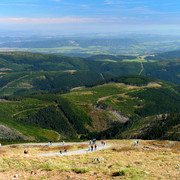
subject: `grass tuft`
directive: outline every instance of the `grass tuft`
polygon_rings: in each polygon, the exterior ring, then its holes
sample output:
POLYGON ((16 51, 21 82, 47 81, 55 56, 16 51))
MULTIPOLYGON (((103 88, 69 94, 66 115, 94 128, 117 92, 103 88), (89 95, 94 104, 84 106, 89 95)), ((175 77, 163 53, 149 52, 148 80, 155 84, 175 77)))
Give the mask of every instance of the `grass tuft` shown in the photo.
POLYGON ((116 171, 112 173, 112 176, 124 176, 128 174, 128 171, 126 170, 119 170, 121 171, 116 171))
POLYGON ((76 168, 72 169, 73 171, 77 173, 77 174, 90 172, 92 170, 89 168, 76 168))

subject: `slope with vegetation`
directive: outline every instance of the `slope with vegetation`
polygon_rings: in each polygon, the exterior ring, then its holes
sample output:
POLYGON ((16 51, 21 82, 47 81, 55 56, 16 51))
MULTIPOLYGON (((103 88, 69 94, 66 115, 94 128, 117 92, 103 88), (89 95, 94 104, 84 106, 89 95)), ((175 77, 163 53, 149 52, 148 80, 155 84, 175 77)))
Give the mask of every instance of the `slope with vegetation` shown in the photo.
POLYGON ((0 95, 10 95, 20 93, 23 91, 29 91, 50 90, 58 88, 71 88, 75 87, 82 86, 90 82, 109 78, 122 75, 130 75, 141 74, 147 76, 156 78, 168 81, 173 83, 180 84, 180 66, 180 59, 157 62, 145 61, 145 56, 140 57, 136 56, 110 55, 100 55, 87 58, 77 58, 53 55, 43 54, 24 53, 16 52, 5 52, 0 54, 0 95))
POLYGON ((89 138, 93 137, 102 138, 118 138, 141 137, 145 139, 152 138, 164 138, 179 139, 178 131, 179 127, 179 123, 178 118, 173 119, 174 116, 179 117, 180 101, 179 86, 174 84, 153 78, 151 77, 159 77, 159 79, 167 80, 178 83, 180 82, 179 71, 180 60, 155 62, 143 62, 143 72, 141 62, 135 62, 133 56, 108 56, 107 58, 120 58, 113 61, 107 61, 106 55, 102 56, 96 56, 87 59, 83 58, 75 58, 62 56, 13 52, 0 54, 0 74, 0 93, 1 97, 0 106, 0 123, 2 131, 8 127, 11 135, 6 137, 11 140, 12 134, 16 134, 14 140, 57 140, 60 138, 89 138), (126 62, 122 60, 125 58, 131 58, 133 62, 126 62), (126 74, 140 74, 147 75, 150 77, 126 74), (151 135, 156 133, 152 130, 162 132, 154 136, 151 135), (127 76, 118 76, 125 74, 127 76))
POLYGON ((135 75, 136 76, 122 76, 93 84, 93 86, 86 88, 75 89, 66 94, 40 94, 31 94, 24 96, 13 96, 5 97, 7 101, 1 101, 1 124, 9 127, 17 131, 22 136, 17 136, 16 140, 58 140, 58 138, 77 138, 81 136, 81 138, 89 138, 96 137, 97 139, 104 138, 139 138, 148 139, 157 138, 179 140, 179 135, 178 131, 180 110, 180 94, 176 89, 176 85, 148 77, 135 75), (41 133, 45 131, 52 133, 47 136, 48 133, 41 133))
MULTIPOLYGON (((134 137, 149 138, 150 136, 146 135, 142 135, 148 133, 149 129, 157 125, 156 132, 161 131, 162 126, 158 126, 157 124, 163 122, 164 126, 169 126, 169 129, 172 129, 180 123, 176 117, 175 123, 170 125, 167 124, 171 121, 171 115, 165 115, 166 118, 162 118, 162 114, 172 114, 176 114, 177 118, 179 115, 180 105, 180 94, 176 90, 176 86, 159 80, 142 76, 119 76, 121 77, 109 79, 105 81, 97 82, 93 84, 89 84, 90 88, 73 91, 71 94, 62 95, 75 103, 87 109, 88 114, 92 114, 88 110, 94 107, 95 114, 99 107, 101 111, 109 112, 109 117, 113 116, 113 111, 119 112, 121 114, 126 117, 129 117, 129 120, 124 123, 120 122, 116 119, 112 124, 111 128, 104 131, 96 135, 99 139, 103 137, 108 138, 125 138, 134 137)), ((167 128, 166 130, 162 130, 164 132, 158 137, 163 137, 168 130, 167 128)), ((175 139, 179 139, 179 134, 176 132, 174 136, 175 139)), ((91 136, 94 136, 93 132, 91 136)))

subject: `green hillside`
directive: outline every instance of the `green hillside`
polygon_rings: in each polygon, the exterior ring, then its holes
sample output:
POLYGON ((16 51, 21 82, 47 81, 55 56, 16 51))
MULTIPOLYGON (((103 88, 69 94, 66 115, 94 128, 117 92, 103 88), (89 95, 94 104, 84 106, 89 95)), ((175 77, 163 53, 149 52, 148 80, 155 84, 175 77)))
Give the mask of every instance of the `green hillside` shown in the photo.
MULTIPOLYGON (((161 135, 156 135, 156 138, 163 138, 169 129, 173 130, 180 123, 178 119, 176 118, 175 123, 169 124, 171 121, 171 115, 166 115, 164 118, 163 114, 176 114, 177 118, 179 116, 180 104, 180 94, 176 90, 176 86, 165 82, 159 81, 156 79, 148 78, 141 76, 124 76, 108 80, 105 84, 104 81, 98 83, 90 88, 86 88, 74 91, 69 94, 62 95, 67 98, 76 104, 86 109, 87 113, 91 115, 96 121, 98 120, 103 124, 108 120, 105 118, 103 119, 105 122, 102 123, 102 117, 105 113, 111 120, 112 118, 111 125, 113 126, 108 129, 97 134, 97 138, 127 138, 131 137, 136 138, 143 138, 147 139, 151 137, 148 133, 150 131, 152 135, 154 132, 148 129, 154 128, 157 125, 156 132, 161 131, 159 126, 157 124, 163 122, 165 129, 161 135), (125 116, 128 120, 124 123, 123 120, 125 116), (120 118, 116 117, 119 112, 120 118)), ((174 133, 173 138, 177 140, 180 138, 177 129, 174 133)), ((93 134, 88 136, 89 138, 94 136, 94 132, 93 134)), ((95 127, 96 126, 96 122, 94 122, 95 127)))
POLYGON ((159 62, 155 62, 145 61, 145 56, 140 57, 132 56, 127 56, 119 55, 115 56, 109 55, 99 55, 88 58, 76 58, 56 55, 40 54, 27 53, 13 52, 5 52, 0 54, 0 95, 8 95, 19 94, 23 92, 40 91, 46 91, 59 89, 63 88, 70 89, 76 87, 83 86, 91 82, 97 81, 122 75, 139 75, 139 74, 164 80, 177 84, 180 84, 180 59, 172 60, 168 60, 159 62))
POLYGON ((0 138, 8 140, 19 141, 39 141, 58 140, 62 138, 88 138, 95 136, 98 138, 137 138, 152 139, 150 138, 180 139, 178 134, 179 128, 180 93, 179 86, 171 83, 180 84, 180 60, 166 60, 158 62, 145 61, 145 56, 141 57, 131 56, 123 56, 101 55, 88 58, 77 58, 55 55, 40 54, 13 52, 5 52, 0 54, 0 130, 5 133, 0 133, 0 138))
POLYGON ((170 51, 162 53, 155 54, 154 56, 148 56, 144 59, 148 60, 163 61, 164 60, 179 59, 180 57, 180 50, 176 50, 174 51, 170 51))
POLYGON ((180 110, 180 95, 178 91, 178 87, 179 86, 155 79, 137 75, 133 76, 122 76, 99 82, 90 87, 86 87, 76 88, 70 92, 65 94, 38 94, 39 93, 26 94, 26 96, 6 96, 0 102, 0 126, 1 129, 10 128, 11 130, 8 136, 0 138, 6 140, 27 141, 39 141, 58 140, 62 138, 89 138, 93 136, 100 138, 126 138, 135 137, 147 139, 156 138, 164 138, 179 139, 177 128, 179 121, 178 119, 180 110), (164 128, 160 135, 153 136, 155 128, 157 133, 162 122, 164 128), (173 135, 168 133, 173 131, 173 135))
POLYGON ((55 95, 36 95, 32 97, 20 98, 12 96, 7 100, 0 101, 0 107, 1 105, 0 112, 1 116, 0 117, 0 124, 6 127, 11 128, 13 133, 14 133, 14 137, 11 136, 11 133, 5 137, 1 137, 1 139, 10 140, 22 140, 35 141, 39 140, 43 141, 52 140, 54 141, 63 138, 76 138, 78 134, 87 133, 88 131, 87 127, 91 125, 91 118, 85 113, 83 109, 80 108, 68 101, 55 95))

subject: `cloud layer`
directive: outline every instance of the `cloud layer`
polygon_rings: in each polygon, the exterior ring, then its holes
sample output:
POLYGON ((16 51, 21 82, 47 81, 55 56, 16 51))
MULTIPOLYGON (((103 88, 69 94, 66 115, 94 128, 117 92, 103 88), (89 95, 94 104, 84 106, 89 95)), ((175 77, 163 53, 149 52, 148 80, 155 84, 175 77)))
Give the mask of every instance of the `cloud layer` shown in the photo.
POLYGON ((89 23, 93 23, 98 22, 101 20, 98 18, 79 18, 71 17, 55 18, 33 18, 17 17, 0 17, 0 24, 48 24, 76 24, 89 23))

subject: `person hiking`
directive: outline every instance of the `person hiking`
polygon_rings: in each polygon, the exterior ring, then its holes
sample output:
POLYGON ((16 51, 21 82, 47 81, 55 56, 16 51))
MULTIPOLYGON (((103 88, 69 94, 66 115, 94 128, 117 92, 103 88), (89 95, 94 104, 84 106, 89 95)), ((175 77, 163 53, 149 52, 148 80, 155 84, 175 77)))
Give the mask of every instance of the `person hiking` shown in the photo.
POLYGON ((60 150, 60 154, 62 154, 62 150, 60 150))
POLYGON ((97 150, 97 145, 95 144, 94 148, 95 146, 95 150, 97 150))
POLYGON ((91 144, 92 143, 90 139, 89 144, 91 144))
POLYGON ((62 143, 63 147, 65 143, 64 144, 64 140, 62 143))
POLYGON ((139 144, 139 140, 137 140, 137 147, 139 144))
POLYGON ((28 151, 26 150, 24 150, 24 154, 28 154, 28 151))
POLYGON ((91 151, 93 151, 93 145, 91 145, 91 151))
POLYGON ((64 151, 67 152, 67 147, 64 147, 64 151))
POLYGON ((88 149, 89 152, 91 148, 89 144, 88 149))

